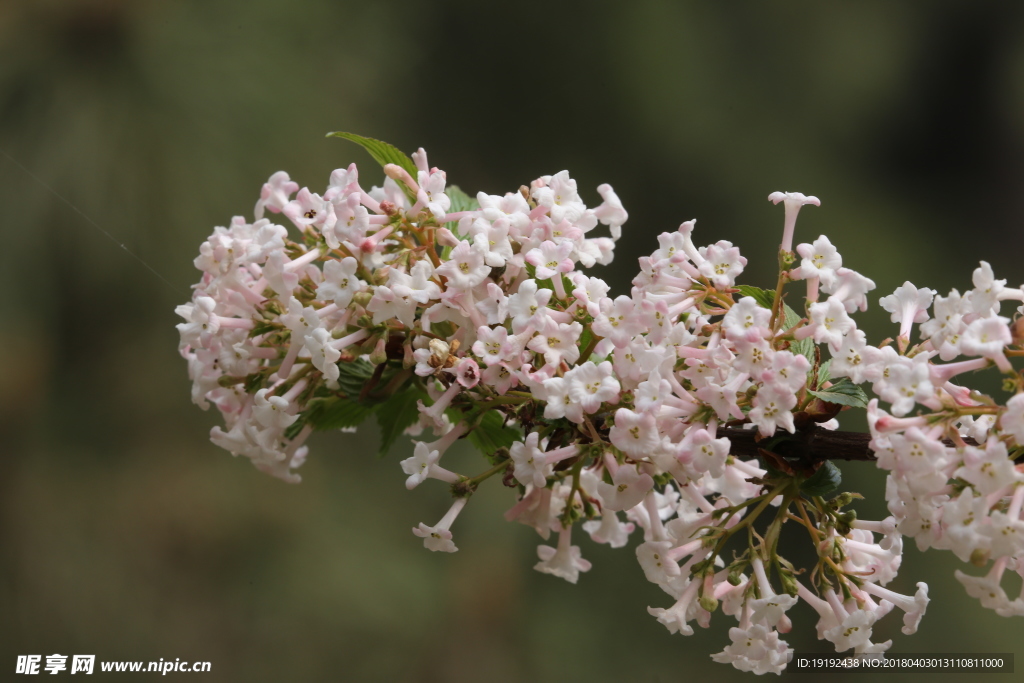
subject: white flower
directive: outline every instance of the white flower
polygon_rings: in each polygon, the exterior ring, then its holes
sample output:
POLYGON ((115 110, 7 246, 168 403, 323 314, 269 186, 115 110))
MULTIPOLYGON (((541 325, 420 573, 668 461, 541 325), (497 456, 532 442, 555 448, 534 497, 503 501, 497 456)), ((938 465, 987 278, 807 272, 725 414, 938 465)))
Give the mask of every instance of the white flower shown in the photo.
POLYGON ((412 293, 408 289, 403 297, 399 291, 392 290, 389 286, 378 286, 374 291, 373 296, 367 305, 367 310, 373 313, 374 324, 380 324, 392 318, 399 320, 403 324, 409 327, 414 326, 417 303, 408 295, 412 293))
POLYGON ((611 443, 628 455, 635 458, 642 458, 651 454, 659 444, 660 440, 654 417, 649 414, 638 414, 628 409, 620 408, 615 413, 615 424, 611 429, 609 435, 611 443))
POLYGON ((669 552, 673 545, 671 541, 647 541, 636 547, 637 559, 645 573, 647 580, 655 584, 667 583, 673 578, 679 576, 681 572, 678 563, 669 557, 669 552))
POLYGON ((573 261, 568 257, 573 248, 572 242, 565 241, 558 244, 550 241, 544 241, 539 247, 528 252, 525 257, 526 261, 536 266, 536 279, 543 280, 558 277, 562 274, 571 272, 574 267, 573 261))
POLYGON ((740 255, 740 250, 730 242, 722 240, 715 244, 700 248, 699 252, 705 260, 699 267, 700 274, 711 280, 715 287, 722 289, 734 286, 736 276, 740 275, 748 260, 740 255))
POLYGON ((219 318, 214 313, 217 303, 212 297, 200 296, 191 304, 179 305, 174 311, 187 321, 176 326, 181 336, 181 346, 204 347, 219 330, 219 318))
POLYGON ((902 595, 881 587, 872 582, 865 582, 864 590, 886 600, 905 611, 903 633, 907 635, 915 633, 930 601, 928 594, 928 585, 923 582, 917 582, 917 591, 913 597, 902 595))
POLYGON ((495 364, 504 360, 509 356, 511 349, 507 329, 503 327, 490 328, 482 325, 477 331, 477 340, 472 347, 472 351, 487 365, 495 364))
POLYGON ((535 317, 540 310, 546 307, 553 293, 551 289, 539 289, 535 280, 530 279, 523 282, 515 293, 509 296, 508 303, 508 312, 512 317, 513 333, 520 334, 532 324, 535 317))
POLYGON ((544 400, 546 401, 544 416, 548 419, 556 419, 564 417, 578 424, 583 423, 583 406, 571 398, 569 380, 562 377, 555 377, 544 381, 543 386, 546 396, 544 400))
POLYGON ((438 221, 443 221, 447 211, 450 207, 450 199, 444 192, 446 185, 446 175, 444 171, 436 169, 429 171, 419 171, 417 179, 420 189, 416 200, 425 205, 438 221))
POLYGON ((600 303, 600 311, 592 324, 592 329, 595 334, 611 340, 615 347, 620 348, 627 346, 635 335, 643 331, 634 311, 634 303, 631 298, 623 295, 618 297, 613 301, 607 298, 602 299, 600 303))
POLYGON ((989 540, 981 531, 983 523, 988 519, 988 505, 984 496, 975 496, 971 488, 967 488, 958 497, 948 501, 942 507, 942 539, 943 547, 947 547, 963 561, 968 561, 976 550, 989 551, 989 540))
POLYGON ((289 200, 290 195, 299 189, 298 183, 292 182, 286 172, 278 171, 269 178, 268 182, 264 184, 254 210, 254 214, 257 219, 263 218, 265 208, 275 213, 281 212, 289 200))
POLYGON ((362 205, 358 194, 353 194, 342 200, 335 202, 335 214, 337 219, 332 229, 327 229, 323 231, 328 246, 335 250, 343 241, 351 245, 358 245, 363 243, 370 227, 370 217, 366 207, 362 205))
POLYGON ((576 181, 569 177, 568 171, 563 170, 553 176, 544 176, 536 181, 532 195, 539 206, 547 208, 552 220, 556 223, 566 220, 572 222, 581 218, 587 208, 578 195, 576 181))
POLYGON ((1024 479, 1024 475, 1017 472, 1012 461, 1008 456, 1006 445, 995 439, 990 439, 983 448, 966 447, 963 460, 964 465, 955 472, 955 476, 964 479, 983 495, 989 495, 1024 479))
POLYGON ((425 304, 430 301, 441 298, 441 289, 437 284, 430 280, 435 271, 429 260, 422 260, 415 263, 408 275, 397 269, 392 269, 389 274, 388 284, 397 295, 403 298, 412 300, 420 304, 425 304))
POLYGON ((713 477, 721 477, 724 473, 724 469, 731 444, 729 439, 725 437, 715 439, 707 429, 691 426, 680 444, 676 453, 676 458, 687 467, 689 471, 696 473, 695 479, 707 471, 713 477))
POLYGON ((421 522, 417 527, 412 530, 414 534, 424 539, 424 547, 432 551, 438 552, 446 552, 450 553, 457 552, 458 549, 452 540, 452 534, 448 529, 444 529, 437 527, 430 527, 421 522))
POLYGON ((883 387, 876 388, 881 398, 891 401, 893 415, 902 416, 907 414, 913 409, 915 402, 925 404, 934 403, 935 390, 931 382, 927 363, 909 361, 896 364, 891 367, 887 381, 883 387))
POLYGON ((696 618, 700 609, 696 596, 701 584, 700 580, 690 580, 680 576, 685 582, 684 586, 679 586, 677 602, 669 609, 648 607, 648 612, 653 616, 672 633, 680 633, 687 636, 693 634, 693 628, 687 623, 696 618))
POLYGON ((875 283, 871 280, 848 268, 842 267, 836 270, 835 282, 831 285, 823 284, 821 289, 833 298, 842 301, 848 313, 852 313, 856 310, 866 311, 868 306, 867 293, 875 288, 875 283))
POLYGON ((592 361, 588 361, 582 365, 576 367, 564 376, 568 386, 568 393, 572 401, 579 404, 585 413, 595 413, 604 402, 617 403, 620 390, 619 381, 614 377, 612 363, 606 360, 596 366, 592 361))
POLYGON ((770 386, 766 385, 759 389, 753 400, 753 407, 748 414, 751 423, 757 425, 762 436, 768 437, 775 433, 776 429, 780 427, 791 433, 795 433, 795 428, 791 409, 796 406, 796 396, 791 392, 779 392, 770 386))
POLYGON ((318 299, 332 301, 340 308, 345 308, 351 303, 353 295, 365 287, 366 283, 357 278, 355 274, 359 264, 354 257, 347 257, 341 260, 330 260, 325 263, 323 268, 324 280, 317 286, 316 295, 318 299))
POLYGON ((735 358, 730 366, 737 371, 754 375, 758 375, 772 364, 772 357, 775 352, 766 340, 755 335, 752 340, 748 337, 736 340, 732 344, 735 358))
POLYGON ((640 474, 634 466, 624 465, 619 467, 612 477, 612 485, 601 481, 598 485, 598 492, 606 509, 614 511, 628 510, 639 504, 653 487, 654 483, 652 477, 646 473, 640 474))
POLYGON ((908 339, 912 323, 923 323, 929 319, 928 311, 936 291, 926 288, 919 289, 907 281, 890 295, 880 299, 880 304, 883 309, 891 313, 891 322, 901 323, 900 336, 908 339))
POLYGON ((1016 394, 1006 402, 1006 410, 999 419, 1000 428, 1007 433, 1012 434, 1018 445, 1024 445, 1024 394, 1016 394))
POLYGON ((634 396, 634 402, 637 409, 641 412, 650 412, 655 415, 661 406, 672 394, 671 384, 666 380, 661 378, 660 372, 656 370, 637 386, 634 396))
POLYGON ((978 319, 968 325, 962 334, 960 341, 960 348, 963 355, 976 356, 981 356, 992 359, 1004 371, 1013 370, 1003 353, 1005 346, 1012 344, 1012 337, 1007 323, 1009 322, 1005 317, 995 317, 978 319))
POLYGON ((720 663, 730 663, 739 670, 752 672, 756 674, 772 673, 781 674, 792 657, 793 649, 788 647, 786 642, 779 639, 777 632, 759 624, 755 624, 746 629, 731 627, 729 633, 732 643, 724 648, 723 652, 711 655, 713 660, 720 663))
POLYGON ((453 553, 458 550, 453 541, 450 528, 469 499, 465 497, 455 500, 449 510, 433 528, 422 523, 412 530, 415 535, 424 539, 424 547, 432 551, 453 553))
POLYGON ((997 558, 1004 556, 1021 557, 1024 553, 1024 522, 1017 518, 1012 518, 1003 512, 996 510, 989 515, 989 524, 982 526, 978 531, 990 539, 990 545, 992 556, 997 558))
POLYGON ((260 389, 254 397, 253 415, 261 426, 282 431, 297 420, 299 416, 288 414, 289 402, 281 396, 271 396, 267 398, 268 389, 260 389))
POLYGON ((516 480, 525 485, 532 484, 538 488, 545 487, 547 477, 551 474, 553 467, 548 461, 544 452, 539 446, 539 436, 538 432, 531 432, 523 442, 514 442, 510 448, 510 455, 513 462, 513 472, 516 480))
POLYGON ((801 207, 808 204, 820 207, 820 201, 817 197, 804 195, 797 192, 777 192, 770 193, 768 199, 776 205, 780 202, 784 202, 785 214, 785 219, 783 236, 780 249, 787 252, 792 251, 792 244, 796 220, 801 207))
POLYGON ((963 585, 970 596, 980 600, 983 607, 996 610, 1009 608, 1011 602, 997 579, 992 574, 982 577, 977 577, 965 574, 959 570, 955 570, 954 576, 963 585))
POLYGON ((560 531, 557 549, 544 545, 538 546, 537 552, 541 561, 534 566, 537 571, 554 575, 575 584, 578 579, 579 573, 589 571, 591 567, 591 563, 581 557, 580 547, 571 545, 571 528, 560 531))
POLYGON ((872 633, 872 628, 878 617, 874 612, 864 609, 857 609, 844 618, 839 625, 825 631, 825 638, 834 644, 837 652, 842 652, 863 645, 869 641, 872 633))
POLYGON ((599 520, 588 521, 583 523, 583 528, 590 536, 593 541, 599 543, 606 543, 613 548, 619 548, 625 546, 628 541, 628 537, 635 527, 631 522, 623 523, 618 517, 616 512, 606 509, 599 520))
POLYGON ((879 352, 877 348, 866 345, 866 334, 860 330, 854 330, 843 338, 843 343, 839 351, 831 350, 833 358, 830 367, 830 373, 837 377, 846 376, 856 384, 879 378, 880 374, 876 373, 875 360, 879 358, 879 352))
POLYGON ((302 188, 294 200, 286 204, 282 211, 300 230, 307 227, 313 227, 323 231, 332 231, 337 219, 334 212, 334 207, 332 203, 324 200, 319 194, 309 192, 308 188, 302 188))
POLYGON ((415 442, 414 455, 409 458, 402 460, 400 464, 404 472, 409 476, 406 482, 406 487, 411 490, 427 479, 431 467, 436 464, 440 457, 440 452, 436 450, 431 451, 425 442, 415 442))
POLYGON ((965 297, 968 307, 974 313, 986 317, 998 312, 999 307, 1000 295, 1005 288, 1006 280, 995 280, 991 266, 986 262, 981 260, 979 268, 974 270, 972 280, 975 288, 968 292, 965 297))
POLYGON ((563 359, 568 363, 574 363, 579 357, 580 351, 576 344, 582 332, 582 326, 579 322, 565 323, 558 323, 549 317, 544 317, 537 327, 537 334, 527 343, 527 348, 544 356, 545 362, 557 367, 563 359))
POLYGON ((800 244, 796 247, 796 251, 802 258, 800 266, 789 273, 796 279, 802 279, 818 277, 823 286, 833 286, 836 281, 836 272, 842 265, 842 258, 826 236, 822 235, 811 244, 800 244))
POLYGON ((773 356, 771 366, 765 369, 761 374, 762 381, 772 386, 780 392, 797 392, 807 383, 807 374, 810 368, 810 361, 803 354, 794 354, 789 351, 778 351, 773 356))
POLYGON ((809 311, 814 340, 819 343, 828 343, 833 351, 842 347, 844 335, 854 330, 856 326, 853 320, 849 316, 842 302, 830 297, 826 302, 810 304, 809 311))
POLYGON ((340 358, 341 352, 329 343, 333 340, 330 333, 326 329, 318 327, 304 338, 305 348, 309 351, 313 365, 323 373, 325 379, 329 382, 336 382, 340 376, 340 370, 336 363, 340 358))
POLYGON ((448 280, 448 286, 460 290, 469 290, 484 282, 490 273, 490 268, 486 263, 484 254, 469 242, 462 242, 449 254, 449 260, 441 264, 435 271, 440 275, 445 276, 448 280))
POLYGON ((727 336, 732 339, 745 338, 750 329, 769 331, 768 328, 771 316, 771 311, 759 305, 753 297, 743 297, 734 305, 730 309, 722 319, 722 328, 727 336))
POLYGON ((310 334, 322 324, 316 309, 311 306, 303 307, 297 298, 292 297, 287 300, 288 312, 280 316, 280 322, 290 329, 295 339, 301 339, 310 334))
POLYGON ((604 201, 601 205, 594 209, 594 215, 602 223, 609 226, 612 239, 617 241, 621 236, 621 226, 628 220, 628 215, 619 198, 610 185, 601 183, 596 189, 604 201))

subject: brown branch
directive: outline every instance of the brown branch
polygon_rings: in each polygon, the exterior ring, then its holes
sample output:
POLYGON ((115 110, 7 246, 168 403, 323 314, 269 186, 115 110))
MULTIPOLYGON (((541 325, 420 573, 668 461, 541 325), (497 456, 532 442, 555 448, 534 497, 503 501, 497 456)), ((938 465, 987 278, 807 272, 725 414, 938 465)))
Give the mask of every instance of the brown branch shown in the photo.
MULTIPOLYGON (((832 431, 812 425, 791 435, 781 431, 776 436, 786 436, 772 447, 771 452, 789 461, 805 466, 809 466, 827 460, 866 461, 876 461, 875 456, 869 445, 871 438, 870 433, 832 431)), ((757 440, 759 432, 755 429, 731 428, 719 428, 717 436, 730 438, 731 446, 730 454, 741 459, 753 459, 759 456, 759 451, 769 443, 770 439, 757 440)), ((964 438, 965 443, 976 446, 978 442, 969 438, 964 438)), ((944 444, 951 447, 955 445, 951 440, 943 440, 944 444)))

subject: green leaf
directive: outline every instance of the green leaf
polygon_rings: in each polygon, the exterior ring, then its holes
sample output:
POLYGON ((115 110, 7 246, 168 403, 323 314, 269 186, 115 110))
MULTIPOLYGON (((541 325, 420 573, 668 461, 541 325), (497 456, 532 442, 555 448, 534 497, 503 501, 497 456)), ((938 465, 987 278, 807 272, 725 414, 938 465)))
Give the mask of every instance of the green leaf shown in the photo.
MULTIPOLYGON (((737 288, 743 296, 753 297, 761 307, 771 309, 774 303, 775 292, 748 285, 741 285, 737 288)), ((789 346, 791 351, 805 356, 814 364, 814 343, 812 339, 808 338, 793 343, 789 346)), ((783 328, 788 329, 797 324, 803 316, 798 315, 788 304, 784 306, 783 328)))
POLYGON ((578 342, 578 347, 581 353, 586 349, 593 340, 594 336, 590 326, 584 327, 578 342))
POLYGON ((357 400, 364 386, 374 373, 375 367, 364 359, 357 359, 351 362, 338 363, 339 377, 338 382, 341 389, 348 397, 357 400))
MULTIPOLYGON (((815 346, 812 338, 809 337, 802 340, 793 342, 790 346, 791 352, 806 356, 813 367, 815 360, 815 355, 814 350, 815 346)), ((789 329, 796 325, 803 317, 795 312, 787 303, 784 307, 783 329, 789 329)))
POLYGON ((800 490, 805 494, 809 496, 823 496, 837 489, 840 485, 842 481, 841 470, 831 461, 824 461, 815 473, 804 481, 800 486, 800 490))
POLYGON ((477 426, 469 433, 468 438, 480 451, 489 456, 500 448, 509 448, 513 443, 522 440, 522 433, 518 428, 510 426, 504 424, 504 416, 499 410, 490 410, 485 413, 477 426))
POLYGON ((771 309, 774 302, 774 292, 749 285, 739 285, 737 288, 741 295, 754 298, 759 305, 765 308, 771 309))
POLYGON ((456 185, 448 185, 445 190, 445 194, 449 197, 450 201, 449 213, 453 213, 479 209, 479 204, 476 198, 470 196, 463 191, 456 185))
POLYGON ((417 175, 417 169, 411 158, 399 149, 388 143, 379 140, 345 132, 332 132, 327 134, 327 137, 336 137, 351 141, 363 147, 382 167, 387 164, 395 164, 403 168, 415 179, 417 175))
POLYGON ((317 399, 312 402, 310 408, 306 412, 305 422, 318 430, 331 430, 358 426, 374 411, 374 407, 365 405, 349 398, 335 398, 317 399))
POLYGON ((843 377, 830 387, 816 391, 809 391, 810 394, 826 402, 853 407, 866 408, 868 404, 868 398, 862 388, 852 382, 847 378, 843 377))
POLYGON ((820 386, 830 379, 830 367, 832 360, 828 359, 819 366, 817 377, 817 386, 820 386))
MULTIPOLYGON (((446 187, 445 193, 449 198, 451 203, 448 212, 452 213, 475 210, 479 208, 479 203, 475 198, 471 197, 463 191, 456 185, 450 185, 446 187)), ((458 238, 463 240, 467 238, 459 234, 457 228, 457 221, 446 222, 446 227, 458 238)), ((443 260, 448 258, 453 247, 445 246, 442 250, 441 256, 443 260)))
POLYGON ((381 433, 381 439, 377 457, 386 456, 395 441, 404 431, 418 420, 419 415, 417 401, 426 398, 426 394, 418 387, 410 386, 394 395, 380 405, 376 411, 376 417, 381 433))

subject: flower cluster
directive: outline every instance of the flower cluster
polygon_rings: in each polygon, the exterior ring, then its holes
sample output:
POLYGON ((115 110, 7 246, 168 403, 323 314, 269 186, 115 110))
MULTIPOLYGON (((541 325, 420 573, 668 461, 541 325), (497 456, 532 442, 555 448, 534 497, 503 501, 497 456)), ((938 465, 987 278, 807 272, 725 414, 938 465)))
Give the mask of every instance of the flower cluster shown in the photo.
MULTIPOLYGON (((693 220, 658 236, 659 248, 642 260, 630 294, 611 298, 607 283, 582 271, 609 261, 628 215, 610 185, 597 187, 602 203, 589 209, 565 170, 501 196, 463 194, 419 151, 410 159, 399 153, 386 157, 384 186, 363 190, 355 166, 335 171, 323 196, 300 187, 281 171, 264 184, 251 224, 239 216, 204 242, 194 265, 203 273, 191 303, 179 307, 182 355, 188 360, 195 404, 217 406, 226 424, 211 431, 213 442, 285 481, 297 482, 312 430, 351 427, 376 414, 386 449, 400 430, 419 438, 402 466, 409 490, 433 478, 452 488, 453 506, 437 523, 412 529, 430 551, 455 552, 452 527, 477 487, 496 474, 518 497, 505 517, 533 527, 549 545, 539 545, 536 569, 574 582, 591 567, 572 538, 576 525, 595 542, 622 548, 639 528, 636 556, 645 576, 672 597, 672 605, 648 611, 672 633, 691 634, 693 623, 706 627, 717 608, 738 621, 717 660, 755 673, 782 672, 793 652, 782 638, 793 626, 786 612, 801 599, 818 612, 817 634, 841 652, 883 653, 891 643, 871 641, 873 624, 895 607, 903 613, 904 633, 914 633, 929 601, 926 584, 908 596, 886 589, 900 567, 903 535, 992 569, 984 579, 956 573, 971 594, 1002 615, 1024 614, 1024 600, 1009 600, 998 584, 1005 570, 1024 571, 1024 486, 1014 458, 1024 450, 1024 380, 1008 360, 1020 352, 1013 322, 999 315, 1001 301, 1024 298, 982 264, 970 293, 942 298, 908 283, 880 301, 901 329, 896 341, 871 346, 851 315, 866 308, 875 283, 848 267, 826 236, 792 248, 799 208, 820 203, 799 193, 773 193, 769 199, 786 207, 776 290, 736 285, 747 261, 728 240, 696 247, 693 220), (877 465, 889 471, 887 497, 892 517, 863 521, 848 507, 858 494, 838 493, 839 471, 825 458, 793 450, 801 438, 838 429, 837 415, 848 407, 867 407, 877 465), (1004 405, 954 383, 955 376, 993 366, 1004 372, 1012 398, 1004 405), (786 524, 803 529, 818 559, 806 574, 779 553, 778 540, 786 524), (462 438, 482 450, 489 467, 471 477, 441 466, 443 455, 462 438), (785 286, 802 279, 807 287, 800 313, 784 303, 785 286), (268 219, 266 212, 286 216, 299 236, 268 219), (920 325, 921 343, 910 343, 914 323, 920 325), (865 382, 877 397, 868 404, 865 382)), ((374 153, 384 143, 359 139, 374 153)))

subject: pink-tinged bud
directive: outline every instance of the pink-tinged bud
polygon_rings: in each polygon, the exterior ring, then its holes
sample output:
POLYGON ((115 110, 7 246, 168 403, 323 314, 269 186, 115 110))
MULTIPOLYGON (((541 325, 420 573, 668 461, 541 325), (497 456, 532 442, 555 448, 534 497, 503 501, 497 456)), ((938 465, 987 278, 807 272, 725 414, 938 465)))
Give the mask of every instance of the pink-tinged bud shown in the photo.
POLYGON ((458 383, 467 389, 475 387, 480 382, 480 371, 476 362, 467 356, 458 361, 452 369, 452 371, 456 378, 458 383))
POLYGON ((372 364, 378 365, 387 361, 386 346, 386 341, 382 336, 377 342, 375 346, 374 351, 370 354, 369 359, 372 364))
POLYGON ((420 189, 418 184, 405 169, 395 164, 386 164, 383 168, 385 175, 394 180, 404 184, 414 193, 418 193, 420 189))
POLYGON ((460 241, 449 229, 441 227, 436 232, 436 238, 438 243, 444 246, 454 247, 459 245, 460 241))
POLYGON ((797 216, 802 206, 808 204, 820 207, 820 201, 817 197, 804 195, 800 193, 780 192, 774 192, 769 195, 768 199, 774 203, 784 202, 785 213, 784 231, 780 249, 785 252, 791 252, 797 216))

